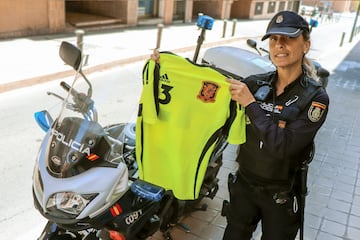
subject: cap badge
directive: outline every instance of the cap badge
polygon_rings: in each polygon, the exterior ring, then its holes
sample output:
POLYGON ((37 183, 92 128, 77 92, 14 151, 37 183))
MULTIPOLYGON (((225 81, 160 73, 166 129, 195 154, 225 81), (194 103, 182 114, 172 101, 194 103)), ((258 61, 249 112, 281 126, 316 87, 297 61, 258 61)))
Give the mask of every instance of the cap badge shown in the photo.
POLYGON ((275 22, 278 23, 282 23, 283 21, 284 20, 282 15, 281 15, 277 16, 277 17, 275 22))

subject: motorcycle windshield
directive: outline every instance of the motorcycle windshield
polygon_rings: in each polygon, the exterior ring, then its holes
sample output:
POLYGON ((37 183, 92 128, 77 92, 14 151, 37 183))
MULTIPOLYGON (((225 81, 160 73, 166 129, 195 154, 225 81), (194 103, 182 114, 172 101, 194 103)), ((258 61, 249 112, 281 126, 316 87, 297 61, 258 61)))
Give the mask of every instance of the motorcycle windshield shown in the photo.
POLYGON ((101 125, 96 122, 77 117, 66 117, 61 121, 55 123, 51 131, 50 139, 48 149, 48 171, 54 176, 63 178, 75 176, 93 167, 100 166, 111 166, 107 160, 107 156, 110 152, 111 146, 106 139, 106 135, 101 125))
MULTIPOLYGON (((63 99, 63 104, 59 114, 50 129, 46 154, 47 170, 53 176, 59 178, 66 178, 75 176, 95 167, 109 167, 116 168, 121 161, 125 161, 123 157, 125 144, 125 136, 122 134, 125 124, 102 125, 98 120, 97 111, 95 108, 95 101, 92 95, 92 86, 88 80, 82 72, 78 72, 71 86, 63 82, 61 84, 68 92, 68 96, 63 99)), ((103 98, 105 94, 98 94, 103 98)))

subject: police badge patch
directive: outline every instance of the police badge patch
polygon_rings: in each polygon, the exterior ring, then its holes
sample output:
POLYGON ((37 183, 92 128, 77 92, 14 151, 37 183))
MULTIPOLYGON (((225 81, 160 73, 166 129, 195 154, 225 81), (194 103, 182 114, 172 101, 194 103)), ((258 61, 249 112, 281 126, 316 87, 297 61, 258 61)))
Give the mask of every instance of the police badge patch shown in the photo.
POLYGON ((323 104, 318 102, 312 102, 312 103, 308 111, 308 117, 310 121, 314 122, 318 122, 320 120, 326 109, 326 105, 323 104))

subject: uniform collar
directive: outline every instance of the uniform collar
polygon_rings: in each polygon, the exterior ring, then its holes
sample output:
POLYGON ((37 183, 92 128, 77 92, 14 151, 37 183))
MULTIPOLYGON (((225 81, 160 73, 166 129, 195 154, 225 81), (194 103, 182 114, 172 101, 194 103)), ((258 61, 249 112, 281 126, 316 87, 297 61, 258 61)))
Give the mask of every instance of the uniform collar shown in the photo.
MULTIPOLYGON (((302 86, 306 86, 306 82, 305 84, 306 78, 305 80, 304 75, 302 72, 302 74, 298 76, 296 80, 292 82, 284 88, 284 92, 286 92, 293 88, 296 85, 301 84, 302 86)), ((275 83, 278 79, 277 78, 277 73, 276 76, 276 81, 272 82, 274 88, 275 87, 275 83)))

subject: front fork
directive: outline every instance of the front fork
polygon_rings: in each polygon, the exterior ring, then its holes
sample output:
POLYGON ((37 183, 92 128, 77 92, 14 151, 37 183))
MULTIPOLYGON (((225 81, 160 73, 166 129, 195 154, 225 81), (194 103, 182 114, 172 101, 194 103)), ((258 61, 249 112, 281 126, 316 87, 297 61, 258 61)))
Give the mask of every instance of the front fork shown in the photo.
POLYGON ((66 240, 79 239, 83 239, 81 238, 83 237, 78 234, 70 234, 68 233, 64 230, 60 228, 57 224, 50 221, 48 221, 42 232, 40 236, 37 240, 66 240))
POLYGON ((58 226, 55 223, 48 221, 45 227, 40 236, 37 240, 48 240, 52 239, 53 236, 57 235, 58 230, 58 226))

